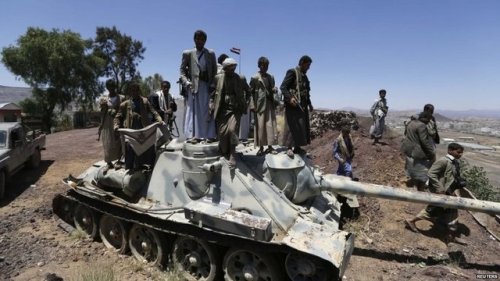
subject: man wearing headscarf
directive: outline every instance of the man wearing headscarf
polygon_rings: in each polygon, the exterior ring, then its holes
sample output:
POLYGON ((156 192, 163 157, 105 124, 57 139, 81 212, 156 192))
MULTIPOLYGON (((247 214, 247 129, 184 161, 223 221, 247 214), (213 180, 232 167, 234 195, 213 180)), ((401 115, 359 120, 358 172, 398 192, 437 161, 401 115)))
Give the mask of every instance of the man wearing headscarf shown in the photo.
POLYGON ((306 152, 300 147, 310 144, 310 134, 309 113, 313 108, 310 98, 310 83, 306 74, 313 60, 309 56, 305 55, 300 58, 298 66, 288 70, 280 87, 282 93, 284 98, 285 108, 285 122, 283 136, 283 145, 288 147, 287 155, 293 159, 294 154, 303 154, 306 152))
POLYGON ((234 168, 236 164, 235 148, 239 141, 238 135, 239 123, 241 115, 246 111, 246 106, 244 92, 245 87, 243 79, 235 72, 237 64, 235 60, 231 58, 226 58, 223 63, 223 67, 224 71, 215 77, 213 86, 214 90, 212 93, 209 107, 215 120, 217 127, 217 133, 219 141, 219 151, 229 162, 230 167, 234 168))
POLYGON ((214 119, 209 117, 209 112, 208 108, 209 102, 209 87, 212 83, 217 72, 217 64, 214 51, 204 48, 207 38, 207 34, 201 30, 197 30, 194 34, 195 49, 185 50, 182 55, 182 60, 180 68, 180 78, 182 86, 186 89, 185 105, 184 132, 186 139, 191 139, 194 143, 199 139, 212 139, 216 137, 214 119))

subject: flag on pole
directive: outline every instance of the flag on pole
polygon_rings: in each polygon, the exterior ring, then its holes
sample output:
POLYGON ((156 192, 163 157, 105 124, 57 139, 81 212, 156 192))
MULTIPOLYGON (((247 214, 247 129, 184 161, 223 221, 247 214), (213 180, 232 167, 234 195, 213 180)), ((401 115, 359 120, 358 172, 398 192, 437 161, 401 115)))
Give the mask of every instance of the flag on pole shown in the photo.
POLYGON ((236 48, 234 47, 230 49, 230 51, 236 54, 240 55, 240 50, 241 52, 240 48, 236 48))

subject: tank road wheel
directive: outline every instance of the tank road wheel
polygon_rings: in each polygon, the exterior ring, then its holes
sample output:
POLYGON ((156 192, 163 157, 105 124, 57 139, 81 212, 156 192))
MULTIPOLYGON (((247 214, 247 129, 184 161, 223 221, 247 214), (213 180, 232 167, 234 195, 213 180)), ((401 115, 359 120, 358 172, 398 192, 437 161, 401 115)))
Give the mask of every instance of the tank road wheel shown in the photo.
POLYGON ((323 281, 332 280, 333 276, 331 275, 332 271, 331 265, 321 259, 306 255, 292 253, 287 256, 285 263, 286 271, 290 280, 295 281, 309 280, 312 281, 323 281))
POLYGON ((178 237, 174 243, 172 258, 175 264, 180 266, 180 267, 184 272, 184 276, 189 280, 196 280, 211 281, 215 280, 216 274, 217 273, 218 259, 215 248, 206 242, 206 241, 194 238, 184 237, 178 237))
POLYGON ((232 248, 226 253, 223 264, 223 267, 225 275, 224 277, 226 281, 272 281, 283 280, 280 268, 271 257, 267 254, 244 249, 232 248))
POLYGON ((0 171, 0 200, 2 200, 4 198, 6 189, 6 180, 5 173, 4 171, 0 171))
POLYGON ((35 169, 39 167, 41 160, 41 153, 39 149, 35 149, 35 150, 31 156, 30 157, 28 161, 28 167, 32 169, 35 169))
POLYGON ((127 239, 127 229, 125 223, 120 220, 109 215, 106 214, 101 217, 99 227, 99 234, 101 239, 106 247, 110 249, 114 249, 118 253, 122 254, 126 253, 128 248, 127 239))
POLYGON ((134 224, 131 229, 129 233, 129 246, 132 253, 135 258, 145 263, 151 263, 157 266, 162 266, 164 261, 164 247, 160 238, 160 235, 155 231, 149 228, 136 224, 134 224))
POLYGON ((84 232, 93 239, 97 238, 98 233, 97 214, 91 209, 83 205, 78 204, 76 208, 73 216, 75 227, 79 230, 84 232))

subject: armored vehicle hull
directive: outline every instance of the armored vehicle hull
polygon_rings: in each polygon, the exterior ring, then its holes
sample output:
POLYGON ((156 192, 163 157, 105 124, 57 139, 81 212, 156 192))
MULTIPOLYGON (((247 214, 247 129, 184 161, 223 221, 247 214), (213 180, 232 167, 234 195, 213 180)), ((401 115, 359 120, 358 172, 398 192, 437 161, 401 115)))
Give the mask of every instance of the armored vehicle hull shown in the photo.
MULTIPOLYGON (((228 161, 218 155, 218 143, 181 143, 174 140, 158 152, 154 169, 138 171, 103 170, 106 164, 99 161, 76 178, 65 179, 69 190, 53 199, 54 212, 94 238, 100 237, 105 245, 121 253, 129 251, 140 260, 164 266, 170 256, 173 263, 181 267, 188 280, 308 280, 341 280, 354 247, 354 235, 341 230, 339 226, 342 205, 338 199, 339 193, 361 193, 366 195, 401 200, 410 200, 411 196, 400 194, 397 189, 374 185, 353 182, 346 178, 323 174, 311 164, 308 158, 297 154, 292 160, 283 152, 256 157, 254 148, 240 144, 237 148, 239 157, 235 168, 230 168, 228 161)), ((456 202, 443 196, 422 195, 419 202, 442 202, 445 197, 448 206, 457 206, 456 202)), ((490 204, 487 211, 495 213, 500 211, 498 205, 490 204)), ((471 207, 465 203, 463 208, 471 207)))

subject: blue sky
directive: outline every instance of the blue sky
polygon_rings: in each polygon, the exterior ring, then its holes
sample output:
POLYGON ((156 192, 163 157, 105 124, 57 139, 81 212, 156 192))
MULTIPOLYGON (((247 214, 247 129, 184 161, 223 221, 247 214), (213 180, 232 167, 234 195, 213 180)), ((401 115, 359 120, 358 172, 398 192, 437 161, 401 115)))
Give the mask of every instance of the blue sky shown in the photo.
MULTIPOLYGON (((354 0, 336 1, 332 0, 298 1, 232 1, 214 0, 210 1, 178 0, 163 1, 33 0, 3 0, 2 5, 0 47, 11 45, 31 26, 47 29, 68 29, 80 33, 83 38, 95 37, 96 26, 115 26, 123 33, 143 42, 146 49, 145 58, 138 67, 143 77, 158 73, 171 82, 177 81, 182 50, 193 47, 193 31, 203 28, 208 34, 207 47, 215 50, 217 56, 224 52, 238 60, 238 56, 228 52, 231 47, 242 48, 241 73, 250 78, 257 70, 257 58, 264 55, 270 59, 269 72, 275 75, 277 86, 281 83, 287 69, 296 66, 301 55, 308 54, 314 60, 308 75, 311 82, 312 103, 316 107, 336 109, 346 107, 369 108, 382 88, 386 88, 389 107, 396 109, 419 109, 426 103, 434 103, 437 109, 500 109, 500 0, 354 0)), ((24 82, 18 80, 0 64, 0 85, 13 86, 24 86, 24 82)), ((173 87, 173 94, 179 90, 173 87)))

